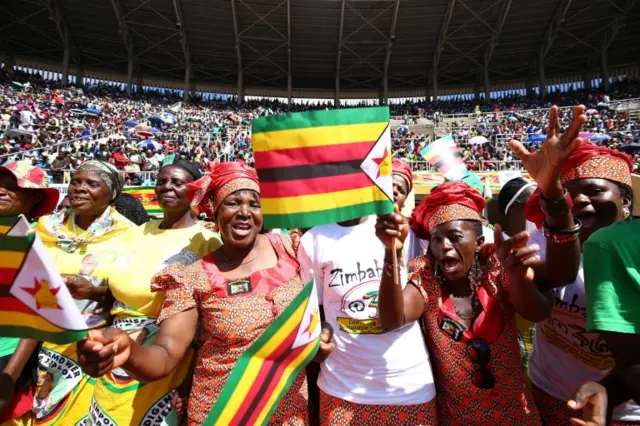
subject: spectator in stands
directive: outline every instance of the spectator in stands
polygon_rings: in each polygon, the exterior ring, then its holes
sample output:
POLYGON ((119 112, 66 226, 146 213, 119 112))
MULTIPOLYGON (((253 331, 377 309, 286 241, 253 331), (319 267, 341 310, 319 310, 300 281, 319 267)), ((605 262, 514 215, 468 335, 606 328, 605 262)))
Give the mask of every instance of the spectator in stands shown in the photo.
POLYGON ((64 181, 64 173, 70 171, 71 161, 68 154, 65 150, 61 150, 51 164, 51 169, 53 178, 53 182, 57 184, 62 184, 64 181))

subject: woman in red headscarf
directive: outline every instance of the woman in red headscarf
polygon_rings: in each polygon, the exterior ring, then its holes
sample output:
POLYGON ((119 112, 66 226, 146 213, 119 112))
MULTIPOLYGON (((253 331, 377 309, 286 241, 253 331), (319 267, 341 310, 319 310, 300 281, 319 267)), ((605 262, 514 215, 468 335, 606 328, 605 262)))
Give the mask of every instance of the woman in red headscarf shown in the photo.
MULTIPOLYGON (((579 271, 573 280, 553 286, 556 302, 548 319, 537 324, 533 342, 533 349, 529 363, 529 376, 533 385, 534 396, 544 424, 554 426, 569 426, 571 417, 581 417, 582 413, 570 410, 567 403, 575 390, 585 381, 598 381, 604 378, 616 364, 611 345, 616 343, 596 330, 590 330, 587 321, 589 305, 585 288, 585 267, 581 257, 579 271)), ((585 141, 571 155, 562 168, 560 177, 572 215, 582 222, 582 229, 579 235, 580 245, 584 244, 594 232, 620 221, 630 219, 633 199, 631 184, 631 160, 626 154, 585 141)), ((614 424, 640 425, 640 406, 631 400, 616 407, 613 413, 614 424)), ((527 219, 543 227, 545 201, 537 191, 527 202, 525 212, 527 219)), ((541 229, 531 235, 530 242, 544 248, 549 240, 541 229)), ((628 341, 623 341, 619 352, 628 353, 628 341)), ((586 266, 605 267, 592 263, 586 266)), ((561 252, 557 254, 561 258, 565 255, 561 252)))
MULTIPOLYGON (((91 334, 93 339, 78 343, 79 359, 84 371, 93 376, 100 376, 110 369, 120 366, 132 376, 146 382, 157 380, 169 374, 177 365, 193 341, 198 323, 203 327, 202 346, 198 351, 191 393, 188 403, 188 425, 201 425, 215 405, 222 424, 256 424, 262 418, 270 418, 270 424, 308 425, 308 401, 305 371, 294 377, 284 398, 271 415, 269 408, 279 391, 274 385, 282 385, 282 372, 277 367, 279 363, 297 361, 279 346, 271 348, 279 336, 268 337, 259 349, 253 345, 305 287, 299 275, 299 265, 296 259, 296 249, 288 237, 275 234, 260 234, 263 222, 260 204, 258 178, 255 170, 239 163, 219 163, 210 174, 191 185, 192 206, 216 220, 224 245, 190 266, 172 264, 153 278, 152 290, 165 292, 165 302, 158 320, 160 327, 155 343, 144 347, 130 339, 128 335, 117 329, 109 329, 91 334), (252 346, 256 350, 281 350, 272 364, 241 356, 252 346), (245 374, 254 367, 260 369, 264 381, 245 383, 245 374)), ((324 334, 317 360, 325 357, 331 349, 330 335, 324 334)))
MULTIPOLYGON (((480 214, 486 205, 481 193, 462 182, 447 182, 434 189, 414 211, 413 220, 429 240, 428 253, 413 260, 410 265, 409 284, 403 290, 394 281, 393 250, 401 250, 409 226, 396 214, 378 218, 377 235, 387 248, 379 297, 380 318, 384 329, 395 330, 409 322, 422 318, 435 377, 439 421, 441 425, 499 424, 540 425, 541 421, 522 370, 515 317, 516 313, 533 322, 544 320, 550 313, 554 300, 550 291, 542 292, 538 289, 541 281, 557 279, 547 272, 548 265, 541 264, 538 245, 527 245, 528 232, 520 232, 505 242, 499 225, 494 232, 495 244, 484 244, 480 214)), ((562 199, 562 188, 557 177, 563 163, 579 141, 576 137, 584 117, 578 109, 570 130, 559 138, 553 119, 548 139, 535 157, 537 169, 531 175, 549 200, 562 199)), ((577 251, 577 233, 580 227, 575 225, 570 213, 566 210, 545 217, 549 233, 556 243, 547 246, 547 258, 558 245, 564 244, 577 251)), ((563 260, 578 268, 575 253, 567 252, 563 260)))

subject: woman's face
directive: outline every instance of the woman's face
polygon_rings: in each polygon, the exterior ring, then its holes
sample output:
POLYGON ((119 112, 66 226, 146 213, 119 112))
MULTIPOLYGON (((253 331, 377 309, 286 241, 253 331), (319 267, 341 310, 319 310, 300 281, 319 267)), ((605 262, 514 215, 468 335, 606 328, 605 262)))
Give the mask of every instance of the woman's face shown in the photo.
POLYGON ((242 190, 233 193, 226 197, 221 204, 218 210, 216 220, 225 244, 237 247, 246 247, 253 243, 262 228, 263 222, 260 199, 259 195, 254 191, 246 190, 242 190))
POLYGON ((79 215, 98 216, 104 212, 111 203, 112 194, 110 189, 97 173, 89 171, 81 170, 73 174, 68 190, 69 202, 73 212, 79 215))
POLYGON ((30 218, 34 206, 44 199, 44 194, 40 191, 36 189, 23 189, 18 186, 16 178, 11 172, 4 170, 0 170, 0 217, 16 217, 22 214, 30 218))
POLYGON ((566 183, 565 187, 572 197, 573 203, 572 214, 582 222, 583 227, 581 231, 580 238, 583 242, 594 232, 599 229, 605 227, 623 219, 623 207, 630 208, 631 202, 630 198, 624 197, 618 185, 605 179, 592 178, 590 179, 579 179, 566 183))
POLYGON ((393 192, 394 202, 399 208, 401 210, 407 197, 409 193, 409 190, 407 182, 402 176, 395 174, 392 175, 393 188, 393 192))
POLYGON ((190 208, 190 201, 187 196, 188 192, 187 184, 193 182, 192 176, 183 169, 179 167, 171 166, 167 166, 162 169, 158 175, 155 190, 159 205, 166 212, 181 212, 186 213, 190 208))
POLYGON ((458 220, 444 223, 431 230, 429 249, 437 263, 440 270, 446 280, 452 282, 466 278, 474 262, 476 252, 483 243, 485 238, 481 235, 478 235, 473 222, 469 221, 458 220))

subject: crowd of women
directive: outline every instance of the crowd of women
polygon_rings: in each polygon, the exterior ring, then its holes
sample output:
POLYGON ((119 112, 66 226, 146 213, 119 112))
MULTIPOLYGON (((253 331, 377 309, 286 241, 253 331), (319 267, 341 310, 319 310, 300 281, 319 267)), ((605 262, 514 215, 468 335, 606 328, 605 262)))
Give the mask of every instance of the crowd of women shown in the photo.
MULTIPOLYGON (((561 135, 556 108, 551 108, 547 138, 539 152, 531 153, 514 140, 511 145, 534 181, 517 178, 504 185, 497 202, 503 216, 491 236, 484 225, 485 200, 478 190, 460 181, 445 182, 431 191, 407 218, 399 213, 413 185, 410 167, 395 159, 392 165, 395 214, 369 217, 284 233, 263 230, 259 179, 254 169, 239 163, 219 163, 205 176, 191 163, 179 159, 160 168, 155 190, 164 218, 136 226, 113 207, 124 186, 121 173, 107 162, 88 161, 75 171, 68 188, 68 207, 56 209, 58 193, 47 187, 47 175, 25 162, 0 167, 0 217, 27 216, 92 329, 89 339, 65 345, 0 337, 0 421, 2 425, 203 425, 241 356, 294 300, 313 276, 324 321, 316 358, 292 382, 269 422, 274 425, 587 425, 640 425, 635 363, 624 345, 632 345, 640 324, 633 322, 633 293, 640 283, 632 248, 615 246, 627 255, 620 265, 597 252, 608 240, 599 236, 605 231, 637 236, 639 222, 630 221, 633 201, 629 157, 578 138, 585 116, 579 105, 566 132, 561 135), (583 263, 583 251, 594 263, 602 262, 603 269, 583 263), (204 227, 199 215, 205 215, 216 224, 204 227)), ((634 239, 617 238, 617 245, 634 239)))

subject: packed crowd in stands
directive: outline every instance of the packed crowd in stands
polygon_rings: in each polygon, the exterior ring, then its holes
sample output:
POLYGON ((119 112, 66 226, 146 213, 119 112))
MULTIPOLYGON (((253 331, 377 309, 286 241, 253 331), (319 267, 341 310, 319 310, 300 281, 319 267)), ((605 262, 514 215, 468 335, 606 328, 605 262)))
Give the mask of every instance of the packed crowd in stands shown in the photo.
MULTIPOLYGON (((251 149, 251 121, 253 117, 284 112, 331 108, 330 104, 293 104, 290 108, 282 102, 269 100, 251 100, 238 106, 234 97, 205 100, 195 98, 187 105, 182 105, 178 91, 149 91, 129 95, 113 86, 60 87, 59 82, 43 80, 38 74, 0 70, 0 164, 23 158, 31 159, 33 164, 50 171, 55 183, 62 183, 67 172, 92 159, 108 161, 127 173, 127 184, 150 184, 149 179, 152 175, 139 172, 158 170, 166 156, 176 154, 193 161, 205 170, 212 161, 243 161, 250 165, 254 164, 251 149), (149 120, 169 112, 176 121, 149 120)), ((584 138, 597 138, 596 142, 614 148, 625 149, 634 156, 634 170, 640 168, 640 157, 634 150, 635 144, 627 147, 639 138, 640 127, 626 111, 608 107, 610 100, 640 97, 640 81, 626 79, 613 82, 607 95, 601 90, 584 91, 552 92, 542 99, 513 96, 479 105, 471 101, 421 102, 390 105, 392 116, 400 118, 401 124, 392 129, 394 155, 411 162, 415 170, 426 170, 429 166, 422 161, 419 152, 425 145, 442 136, 451 134, 462 151, 469 170, 513 169, 521 166, 506 144, 509 137, 524 141, 531 150, 541 143, 547 123, 547 108, 553 104, 568 106, 583 103, 589 108, 584 138), (435 123, 434 133, 417 132, 412 125, 425 118, 435 123), (444 123, 445 114, 467 114, 444 123)), ((560 116, 563 127, 572 118, 561 111, 560 116)))

